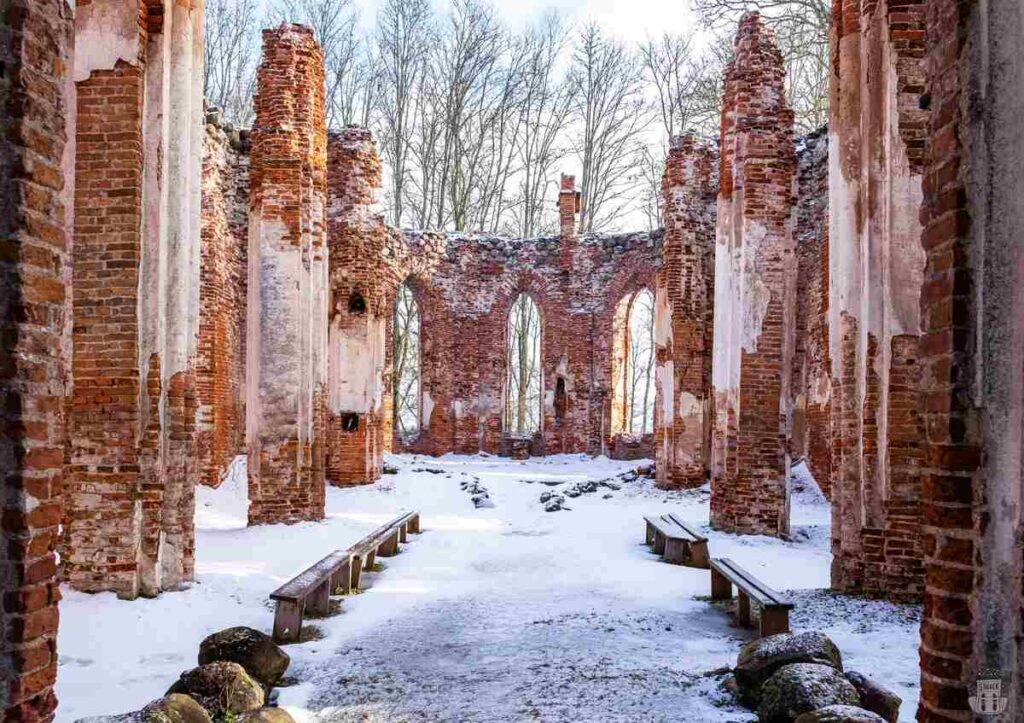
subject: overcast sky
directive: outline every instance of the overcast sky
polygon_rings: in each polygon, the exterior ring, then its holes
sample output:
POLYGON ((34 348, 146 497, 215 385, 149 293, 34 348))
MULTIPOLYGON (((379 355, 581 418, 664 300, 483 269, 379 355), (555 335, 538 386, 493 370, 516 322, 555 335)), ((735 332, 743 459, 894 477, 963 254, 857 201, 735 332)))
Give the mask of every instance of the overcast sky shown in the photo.
MULTIPOLYGON (((520 28, 542 17, 545 12, 552 9, 556 10, 570 23, 582 24, 591 20, 597 21, 602 27, 621 39, 638 41, 646 38, 659 36, 664 32, 682 33, 696 29, 696 23, 690 10, 690 0, 491 0, 507 23, 514 28, 520 28)), ((355 0, 363 23, 372 23, 381 0, 355 0)), ((449 5, 445 0, 432 0, 437 8, 444 9, 449 5)))

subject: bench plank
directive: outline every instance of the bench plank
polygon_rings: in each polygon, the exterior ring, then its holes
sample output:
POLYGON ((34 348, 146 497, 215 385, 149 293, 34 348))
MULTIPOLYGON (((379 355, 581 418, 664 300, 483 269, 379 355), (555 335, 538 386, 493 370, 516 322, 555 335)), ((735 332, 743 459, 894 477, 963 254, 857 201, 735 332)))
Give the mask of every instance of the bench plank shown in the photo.
POLYGON ((716 600, 727 600, 731 598, 733 584, 737 589, 737 611, 738 623, 743 627, 751 627, 750 601, 752 597, 759 605, 761 610, 759 633, 761 637, 789 631, 788 615, 794 605, 736 563, 726 557, 710 560, 712 598, 716 600))

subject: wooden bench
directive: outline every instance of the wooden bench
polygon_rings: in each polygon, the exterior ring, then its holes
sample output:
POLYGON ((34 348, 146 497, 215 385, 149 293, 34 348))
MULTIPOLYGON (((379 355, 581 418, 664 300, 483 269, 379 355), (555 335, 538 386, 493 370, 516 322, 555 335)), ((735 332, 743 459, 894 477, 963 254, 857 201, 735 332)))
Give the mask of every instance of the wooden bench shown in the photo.
POLYGON ((708 540, 683 522, 673 514, 669 513, 661 516, 645 516, 646 528, 646 543, 651 546, 654 553, 661 555, 663 560, 675 564, 685 564, 704 569, 709 568, 708 540))
POLYGON ((346 550, 336 550, 299 574, 270 594, 276 605, 273 632, 273 639, 278 643, 293 642, 300 640, 302 620, 305 613, 323 616, 329 613, 330 597, 335 594, 346 594, 359 589, 362 569, 372 570, 377 553, 386 558, 398 554, 400 542, 406 542, 410 533, 420 533, 419 512, 408 512, 379 527, 346 550))
POLYGON ((733 584, 737 587, 738 599, 738 623, 744 627, 751 628, 750 602, 752 598, 761 609, 759 637, 789 632, 789 611, 793 608, 793 604, 731 560, 727 558, 717 558, 710 561, 711 577, 711 597, 715 600, 731 600, 733 584))

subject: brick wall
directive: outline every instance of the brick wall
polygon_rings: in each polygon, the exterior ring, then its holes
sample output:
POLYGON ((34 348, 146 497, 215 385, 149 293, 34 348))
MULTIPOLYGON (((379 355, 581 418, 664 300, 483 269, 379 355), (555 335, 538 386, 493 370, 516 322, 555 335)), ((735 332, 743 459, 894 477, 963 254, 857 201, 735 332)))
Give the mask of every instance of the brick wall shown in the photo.
POLYGON ((60 522, 65 426, 62 397, 66 387, 69 366, 67 301, 70 272, 67 226, 70 213, 62 166, 66 157, 65 121, 74 102, 69 74, 72 43, 73 10, 62 0, 7 3, 0 17, 0 56, 19 70, 5 73, 0 83, 0 340, 0 454, 3 458, 3 543, 0 547, 0 591, 2 602, 0 633, 0 706, 5 720, 51 721, 57 704, 52 690, 57 670, 56 640, 59 592, 54 550, 60 522))
POLYGON ((918 349, 926 441, 921 495, 924 563, 924 614, 922 622, 920 722, 978 720, 967 707, 978 678, 1000 678, 1008 705, 1000 720, 1015 721, 1024 717, 1024 644, 1022 509, 1021 503, 1024 400, 1024 255, 1021 244, 1024 151, 1020 134, 1024 109, 1021 7, 1015 2, 972 3, 932 0, 925 7, 929 113, 923 173, 922 244, 927 257, 921 303, 923 333, 918 349))
POLYGON ((199 398, 197 426, 200 483, 218 487, 235 455, 244 452, 245 426, 245 335, 246 327, 249 160, 247 135, 217 122, 215 114, 211 114, 206 125, 202 178, 202 240, 200 277, 199 344, 196 366, 197 393, 199 398))
POLYGON ((829 257, 831 268, 829 295, 830 353, 833 378, 833 587, 901 599, 919 599, 921 592, 919 505, 923 430, 919 396, 918 343, 921 331, 919 302, 925 263, 919 217, 927 112, 920 107, 925 84, 923 5, 916 1, 843 6, 834 18, 830 134, 831 155, 829 257))
POLYGON ((126 598, 175 588, 192 578, 194 549, 195 420, 196 406, 194 364, 197 342, 201 85, 194 67, 202 12, 180 4, 169 10, 174 23, 164 24, 163 8, 122 1, 108 6, 81 5, 76 12, 74 77, 77 97, 75 120, 72 375, 61 561, 72 586, 89 591, 111 590, 126 598), (170 37, 151 33, 157 33, 170 26, 170 37))
POLYGON ((662 183, 664 233, 660 263, 656 276, 657 397, 655 411, 658 486, 668 488, 701 486, 708 479, 710 460, 711 379, 713 323, 715 211, 717 154, 713 149, 699 144, 691 135, 672 138, 662 183))
POLYGON ((732 58, 725 72, 721 137, 721 160, 717 218, 713 365, 714 425, 712 443, 712 473, 711 522, 720 529, 785 536, 789 533, 788 502, 790 388, 795 327, 796 263, 792 230, 792 201, 796 163, 792 133, 793 115, 785 103, 783 61, 771 33, 755 12, 741 18, 732 58))
POLYGON ((826 497, 831 494, 831 363, 829 355, 828 319, 829 289, 828 212, 828 138, 822 130, 798 140, 797 196, 794 208, 795 238, 797 261, 797 290, 795 348, 791 388, 793 393, 791 455, 793 459, 804 459, 826 497))
POLYGON ((286 24, 263 33, 263 60, 257 73, 256 117, 251 134, 248 258, 246 435, 248 454, 250 524, 322 519, 324 510, 327 357, 326 142, 322 53, 308 28, 286 24))

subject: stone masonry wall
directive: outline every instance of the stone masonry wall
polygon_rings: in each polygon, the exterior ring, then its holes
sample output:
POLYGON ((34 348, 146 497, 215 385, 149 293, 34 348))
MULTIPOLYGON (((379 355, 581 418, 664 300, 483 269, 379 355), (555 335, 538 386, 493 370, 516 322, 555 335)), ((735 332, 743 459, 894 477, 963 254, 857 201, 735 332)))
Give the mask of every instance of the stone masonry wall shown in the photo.
POLYGON ((657 485, 664 488, 702 486, 709 477, 710 457, 711 370, 712 358, 714 282, 715 214, 717 155, 714 150, 699 144, 691 135, 672 138, 662 183, 664 232, 656 285, 657 399, 655 409, 657 485))
POLYGON ((288 24, 264 32, 264 54, 257 76, 256 117, 251 134, 249 241, 248 257, 246 434, 248 454, 250 524, 322 519, 324 512, 327 358, 326 142, 322 53, 308 28, 288 24))
POLYGON ((1020 144, 1024 109, 1024 55, 1024 16, 1019 2, 961 3, 950 0, 930 0, 924 10, 928 97, 927 151, 923 165, 922 243, 926 256, 921 304, 922 334, 918 349, 925 437, 921 491, 924 568, 924 612, 921 630, 921 692, 918 721, 1021 720, 1024 715, 1024 628, 1022 510, 1024 431, 1024 260, 1021 231, 1024 226, 1024 144, 1020 144), (1000 716, 975 716, 968 708, 979 679, 999 680, 1007 708, 1000 716))
POLYGON ((0 19, 0 61, 9 67, 0 80, 0 434, 3 520, 0 549, 0 708, 6 721, 52 721, 57 702, 53 692, 57 669, 58 584, 55 550, 61 517, 65 424, 62 398, 68 382, 70 326, 68 311, 70 275, 69 227, 71 204, 63 170, 72 147, 64 126, 74 104, 70 59, 72 47, 73 10, 62 0, 5 3, 0 19))
POLYGON ((925 259, 921 243, 919 212, 928 113, 920 107, 925 90, 923 5, 916 1, 842 6, 835 16, 830 135, 829 327, 833 385, 833 588, 914 600, 921 595, 920 484, 924 432, 919 397, 920 298, 925 259))
POLYGON ((731 531, 785 536, 789 533, 788 502, 790 395, 796 313, 796 259, 794 251, 792 211, 796 165, 792 131, 793 114, 785 102, 783 61, 771 33, 755 12, 741 18, 732 58, 725 72, 721 141, 721 167, 717 215, 713 365, 714 417, 712 452, 711 522, 715 527, 731 531))
POLYGON ((245 451, 245 337, 246 327, 249 164, 248 136, 218 122, 212 113, 206 125, 202 181, 202 238, 199 334, 199 349, 196 365, 198 404, 198 451, 201 483, 215 487, 220 484, 234 456, 245 451))

